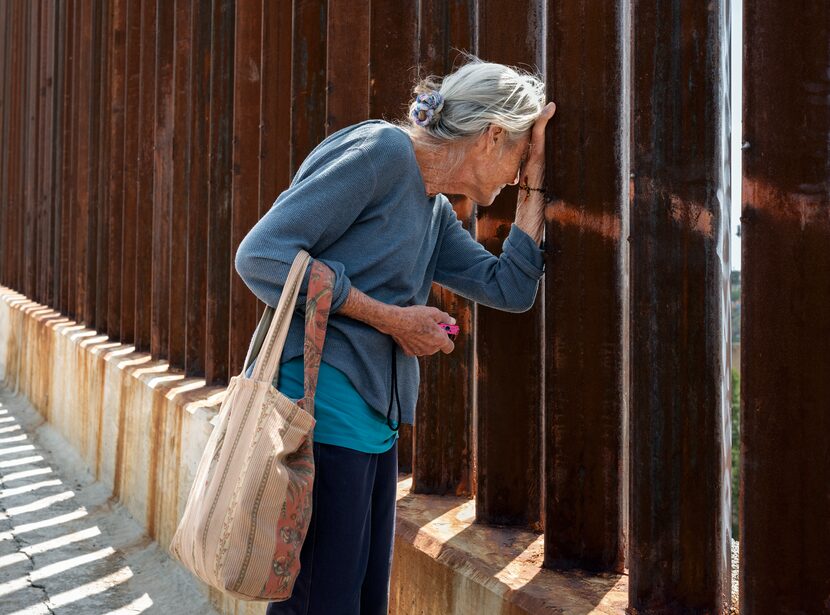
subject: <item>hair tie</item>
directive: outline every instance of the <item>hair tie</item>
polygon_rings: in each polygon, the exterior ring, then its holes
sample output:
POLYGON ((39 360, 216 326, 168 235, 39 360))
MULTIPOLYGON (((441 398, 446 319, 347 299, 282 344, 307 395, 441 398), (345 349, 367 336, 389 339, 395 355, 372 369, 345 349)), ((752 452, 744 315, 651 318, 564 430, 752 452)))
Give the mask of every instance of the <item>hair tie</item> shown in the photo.
POLYGON ((437 117, 440 113, 444 104, 444 98, 442 94, 435 90, 433 90, 428 93, 422 93, 417 95, 416 100, 411 113, 413 119, 416 124, 422 127, 426 127, 432 124, 434 118, 437 122, 437 117))

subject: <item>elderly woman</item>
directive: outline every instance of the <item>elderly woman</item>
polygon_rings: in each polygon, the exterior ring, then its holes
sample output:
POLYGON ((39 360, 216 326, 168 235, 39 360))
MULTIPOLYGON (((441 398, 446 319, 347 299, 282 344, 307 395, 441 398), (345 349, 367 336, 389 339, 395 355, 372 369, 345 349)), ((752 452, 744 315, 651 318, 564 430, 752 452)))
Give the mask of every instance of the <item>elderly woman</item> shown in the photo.
MULTIPOLYGON (((426 304, 432 281, 483 305, 517 313, 532 307, 543 271, 541 243, 543 227, 544 130, 556 107, 545 103, 543 83, 531 73, 474 58, 443 80, 425 80, 418 85, 407 122, 397 125, 379 120, 364 121, 331 134, 311 152, 286 190, 240 244, 235 260, 236 272, 263 302, 275 307, 295 256, 301 248, 334 271, 336 280, 315 401, 313 511, 300 559, 301 570, 289 601, 269 604, 267 614, 333 615, 387 613, 396 499, 398 422, 413 423, 419 380, 418 356, 452 352, 454 343, 439 323, 455 324, 453 316, 426 304), (521 181, 516 216, 499 258, 491 254, 464 230, 445 194, 465 195, 481 206, 489 206, 504 187, 521 181)), ((303 319, 300 308, 292 321, 277 379, 278 389, 291 398, 303 397, 303 319)), ((304 305, 308 273, 297 305, 304 305)))

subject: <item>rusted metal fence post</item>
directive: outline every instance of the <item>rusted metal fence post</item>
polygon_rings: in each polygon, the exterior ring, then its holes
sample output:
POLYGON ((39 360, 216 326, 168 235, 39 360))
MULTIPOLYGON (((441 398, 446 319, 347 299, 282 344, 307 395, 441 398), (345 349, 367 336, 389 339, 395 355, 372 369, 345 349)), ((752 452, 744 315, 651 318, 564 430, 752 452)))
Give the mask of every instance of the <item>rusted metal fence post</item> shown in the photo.
POLYGON ((141 6, 139 2, 126 2, 126 28, 124 85, 124 149, 122 178, 123 186, 122 207, 122 245, 121 274, 120 339, 125 343, 133 343, 135 336, 136 264, 136 226, 138 222, 137 199, 137 166, 139 139, 137 130, 138 122, 138 106, 136 102, 139 96, 141 40, 141 6))
POLYGON ((764 0, 745 4, 744 145, 742 235, 741 477, 740 608, 742 615, 830 612, 830 380, 830 154, 827 145, 830 132, 830 6, 826 3, 781 3, 764 0))
MULTIPOLYGON (((417 493, 457 494, 474 494, 473 471, 473 442, 472 438, 475 358, 473 351, 475 337, 474 326, 474 304, 437 285, 433 285, 429 304, 442 309, 456 318, 462 332, 455 341, 455 350, 449 355, 439 353, 421 360, 421 385, 416 416, 413 476, 413 491, 417 493)), ((442 0, 422 0, 420 4, 419 35, 419 67, 422 77, 431 74, 442 76, 452 72, 458 53, 452 49, 472 51, 476 15, 474 1, 449 2, 442 0)), ((474 205, 466 199, 455 206, 456 213, 466 229, 475 233, 474 205)), ((408 89, 400 91, 401 103, 408 103, 414 95, 408 89)), ((399 113, 405 113, 405 106, 399 113)))
POLYGON ((633 8, 633 190, 631 213, 631 345, 630 460, 631 488, 629 605, 638 612, 726 613, 730 602, 729 434, 728 359, 723 288, 729 281, 728 262, 723 261, 724 243, 728 238, 729 204, 724 189, 729 166, 725 144, 728 44, 727 4, 723 0, 709 3, 671 3, 635 2, 633 8))
POLYGON ((207 235, 207 292, 206 337, 209 342, 206 346, 205 377, 208 383, 219 383, 227 380, 229 365, 230 299, 229 295, 232 266, 231 257, 231 170, 233 126, 234 58, 235 0, 213 0, 211 35, 209 136, 209 181, 207 235))
POLYGON ((173 110, 172 139, 172 196, 170 225, 172 238, 170 248, 169 344, 168 355, 171 364, 182 367, 187 365, 187 307, 193 291, 188 281, 188 213, 191 207, 189 186, 192 156, 190 148, 191 111, 190 94, 192 90, 191 69, 192 41, 192 13, 190 9, 190 0, 175 0, 174 16, 174 33, 172 103, 173 110))
MULTIPOLYGON (((263 4, 261 0, 236 0, 234 67, 232 173, 231 252, 235 255, 240 242, 259 218, 259 199, 260 105, 255 103, 260 100, 263 80, 270 78, 261 72, 262 42, 262 18, 263 4)), ((249 340, 256 326, 257 300, 233 268, 231 274, 230 297, 230 375, 238 374, 242 369, 249 340)))
POLYGON ((548 2, 548 49, 549 97, 557 103, 547 161, 548 186, 556 200, 548 207, 545 325, 545 482, 545 566, 622 572, 625 558, 624 470, 627 358, 628 149, 629 145, 627 41, 627 2, 548 2))
POLYGON ((108 140, 108 161, 107 192, 109 203, 108 240, 107 244, 108 272, 107 334, 114 339, 119 339, 121 335, 122 292, 123 284, 122 273, 124 217, 123 210, 124 197, 125 107, 127 12, 126 0, 114 0, 110 8, 109 57, 109 117, 107 125, 110 132, 108 140))
POLYGON ((187 217, 187 274, 188 287, 186 315, 185 371, 190 376, 205 374, 208 342, 205 315, 207 311, 208 212, 209 186, 209 160, 205 154, 209 148, 210 126, 210 95, 212 6, 203 0, 191 0, 191 41, 192 49, 190 69, 190 131, 187 152, 190 157, 189 188, 189 197, 187 217))
POLYGON ((151 323, 151 354, 157 358, 169 358, 170 326, 170 301, 171 285, 180 282, 171 278, 171 251, 172 245, 170 232, 173 206, 173 134, 175 117, 173 104, 175 36, 175 3, 168 0, 156 0, 156 41, 155 52, 156 68, 154 102, 154 125, 152 247, 151 323))
POLYGON ((327 0, 293 0, 293 19, 292 44, 298 52, 292 54, 291 95, 291 148, 290 173, 292 177, 308 154, 325 136, 326 114, 326 69, 327 51, 326 46, 327 0))
POLYGON ((373 2, 364 1, 356 3, 349 0, 328 0, 326 25, 327 29, 325 42, 326 46, 326 135, 331 134, 347 126, 368 118, 369 61, 370 15, 373 2))
MULTIPOLYGON (((538 527, 541 520, 541 496, 542 342, 543 336, 542 315, 543 293, 540 287, 535 307, 523 314, 509 314, 481 306, 477 310, 476 334, 477 368, 477 521, 538 527)), ((544 4, 539 0, 518 0, 511 2, 510 15, 520 18, 507 20, 503 3, 492 0, 481 0, 478 4, 478 51, 490 61, 541 67, 544 59, 544 4)), ((517 188, 509 187, 503 191, 491 207, 478 207, 477 238, 491 252, 499 254, 515 217, 517 188)))
POLYGON ((134 300, 135 326, 134 344, 137 351, 150 351, 152 301, 147 290, 152 288, 153 216, 153 186, 156 64, 155 54, 157 33, 156 0, 141 0, 141 16, 139 58, 138 123, 137 133, 136 224, 126 230, 135 234, 135 296, 134 300))

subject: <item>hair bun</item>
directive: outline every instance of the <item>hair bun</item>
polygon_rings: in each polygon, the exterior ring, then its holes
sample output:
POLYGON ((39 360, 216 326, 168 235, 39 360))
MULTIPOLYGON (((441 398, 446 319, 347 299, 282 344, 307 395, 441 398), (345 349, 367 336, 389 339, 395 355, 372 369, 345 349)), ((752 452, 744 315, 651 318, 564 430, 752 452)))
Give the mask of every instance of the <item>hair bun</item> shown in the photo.
POLYGON ((439 91, 435 90, 430 90, 432 91, 419 93, 413 106, 411 112, 412 119, 418 126, 427 127, 437 122, 441 111, 444 105, 444 97, 439 91))

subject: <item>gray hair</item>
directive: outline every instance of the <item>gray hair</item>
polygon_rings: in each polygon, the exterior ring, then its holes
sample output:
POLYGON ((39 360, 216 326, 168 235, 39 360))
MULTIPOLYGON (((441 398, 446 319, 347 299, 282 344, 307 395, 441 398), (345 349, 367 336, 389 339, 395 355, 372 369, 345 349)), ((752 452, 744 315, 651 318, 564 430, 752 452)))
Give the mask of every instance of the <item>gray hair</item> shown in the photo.
POLYGON ((426 126, 417 125, 412 117, 417 101, 410 104, 407 124, 401 126, 414 139, 425 145, 435 146, 477 137, 485 132, 492 123, 506 130, 508 139, 516 139, 528 131, 540 115, 545 104, 545 85, 539 76, 515 67, 484 61, 470 54, 465 54, 468 62, 452 73, 442 78, 430 76, 420 81, 414 89, 415 95, 437 90, 443 98, 443 104, 426 126))

